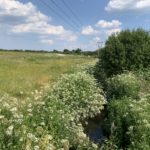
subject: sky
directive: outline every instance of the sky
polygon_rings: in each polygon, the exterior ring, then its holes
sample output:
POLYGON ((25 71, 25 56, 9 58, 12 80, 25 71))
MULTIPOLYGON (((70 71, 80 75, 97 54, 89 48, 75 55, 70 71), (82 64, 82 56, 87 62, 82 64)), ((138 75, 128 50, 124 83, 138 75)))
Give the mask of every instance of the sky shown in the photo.
POLYGON ((134 29, 140 27, 150 31, 150 0, 0 0, 0 48, 5 49, 15 49, 46 50, 50 51, 55 49, 58 50, 62 50, 66 48, 71 50, 73 49, 80 48, 83 50, 96 50, 98 46, 97 42, 105 42, 111 34, 118 32, 125 29, 134 29))

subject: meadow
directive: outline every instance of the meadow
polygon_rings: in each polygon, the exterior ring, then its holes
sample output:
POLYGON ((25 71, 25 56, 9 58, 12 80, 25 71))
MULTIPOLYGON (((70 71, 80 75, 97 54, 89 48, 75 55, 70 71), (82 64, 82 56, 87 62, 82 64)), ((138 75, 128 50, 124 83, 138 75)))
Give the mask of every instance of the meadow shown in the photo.
POLYGON ((10 95, 15 97, 24 98, 31 95, 31 92, 35 90, 39 90, 44 87, 51 85, 62 74, 72 72, 76 68, 75 66, 81 65, 85 64, 89 62, 95 62, 95 59, 91 57, 69 55, 57 54, 46 53, 26 52, 14 52, 0 51, 0 92, 2 96, 4 93, 8 93, 10 95))
POLYGON ((107 103, 102 89, 98 87, 96 80, 92 74, 92 68, 97 59, 83 56, 41 53, 7 52, 1 52, 1 89, 0 106, 0 150, 63 150, 76 149, 80 150, 85 149, 89 150, 98 149, 98 145, 91 141, 84 131, 82 124, 87 118, 91 117, 91 118, 101 113, 104 107, 103 105, 107 103))

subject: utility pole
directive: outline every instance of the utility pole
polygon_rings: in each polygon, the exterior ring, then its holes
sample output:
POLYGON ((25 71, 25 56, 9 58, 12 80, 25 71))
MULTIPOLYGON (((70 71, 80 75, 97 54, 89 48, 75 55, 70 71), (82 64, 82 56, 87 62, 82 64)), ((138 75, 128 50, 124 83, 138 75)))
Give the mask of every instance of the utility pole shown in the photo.
POLYGON ((98 58, 99 56, 100 50, 102 47, 104 42, 99 41, 98 43, 97 41, 98 47, 98 58))

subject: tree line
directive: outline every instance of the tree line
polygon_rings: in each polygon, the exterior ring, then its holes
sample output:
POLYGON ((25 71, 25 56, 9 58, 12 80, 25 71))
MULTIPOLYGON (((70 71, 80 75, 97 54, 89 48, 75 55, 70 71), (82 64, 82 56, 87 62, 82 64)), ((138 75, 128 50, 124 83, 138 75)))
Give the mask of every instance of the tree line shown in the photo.
POLYGON ((96 57, 98 54, 97 50, 93 51, 83 51, 82 49, 78 48, 76 49, 71 50, 67 49, 62 50, 64 51, 57 50, 55 49, 51 51, 45 50, 30 50, 16 49, 9 50, 7 49, 0 49, 0 51, 5 51, 10 52, 14 51, 15 52, 29 52, 44 53, 50 53, 65 54, 79 55, 94 56, 96 57))

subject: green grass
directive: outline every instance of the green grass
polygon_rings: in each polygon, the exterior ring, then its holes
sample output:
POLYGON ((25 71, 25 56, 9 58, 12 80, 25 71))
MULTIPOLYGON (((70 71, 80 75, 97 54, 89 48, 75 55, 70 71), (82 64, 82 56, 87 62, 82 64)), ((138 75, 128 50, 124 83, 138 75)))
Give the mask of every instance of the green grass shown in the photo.
MULTIPOLYGON (((51 55, 49 59, 53 59, 52 66, 53 63, 53 73, 57 75, 53 78, 52 84, 55 79, 62 73, 66 71, 68 73, 63 75, 52 85, 50 85, 46 91, 35 91, 31 97, 22 99, 20 102, 20 98, 15 98, 10 96, 6 94, 0 97, 0 150, 59 150, 67 150, 72 149, 81 150, 85 149, 90 150, 98 150, 98 145, 89 140, 89 137, 84 133, 84 129, 82 125, 82 121, 89 117, 93 117, 99 114, 104 107, 102 106, 107 103, 104 95, 103 90, 99 88, 97 83, 94 77, 87 72, 90 72, 89 67, 92 67, 92 64, 88 62, 93 60, 85 57, 73 56, 65 56, 59 59, 58 56, 51 55), (56 63, 54 65, 54 62, 58 62, 58 66, 61 61, 62 69, 60 66, 55 68, 56 63), (80 64, 77 68, 76 64, 80 64), (82 64, 87 63, 84 65, 82 64)), ((20 82, 19 85, 24 87, 24 82, 20 82)), ((33 57, 36 61, 40 62, 38 58, 33 57)), ((31 73, 35 70, 34 66, 31 71, 31 73)), ((25 69, 20 69, 21 71, 25 72, 25 69)), ((39 75, 36 73, 35 77, 39 75)), ((43 62, 40 63, 44 66, 43 62)))
POLYGON ((64 55, 56 54, 45 53, 19 52, 5 52, 1 51, 0 54, 0 94, 8 93, 12 96, 17 97, 25 97, 30 96, 31 92, 35 90, 39 90, 42 86, 43 87, 47 85, 51 85, 61 74, 72 72, 76 66, 94 61, 96 59, 83 56, 64 55), (23 94, 19 94, 22 90, 23 94))

